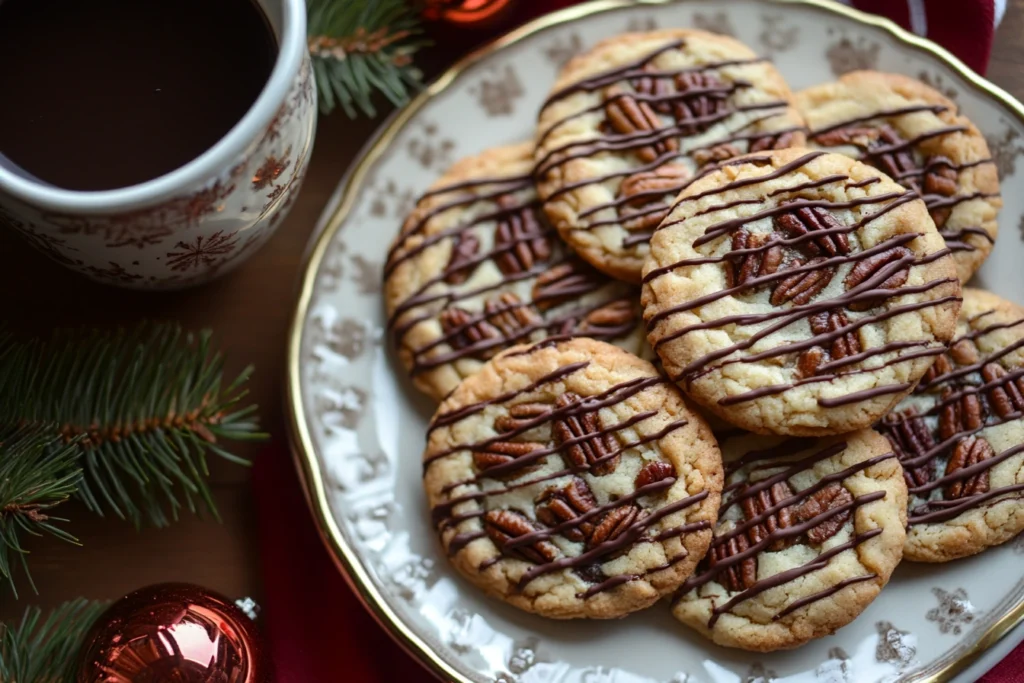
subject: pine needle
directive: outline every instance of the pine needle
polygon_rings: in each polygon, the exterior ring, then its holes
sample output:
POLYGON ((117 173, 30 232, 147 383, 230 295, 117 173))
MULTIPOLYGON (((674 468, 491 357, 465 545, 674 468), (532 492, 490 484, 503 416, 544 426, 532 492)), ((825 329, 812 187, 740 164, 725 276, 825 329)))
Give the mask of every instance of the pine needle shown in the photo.
POLYGON ((194 335, 172 325, 144 325, 130 332, 57 333, 49 340, 20 343, 0 338, 0 432, 27 426, 50 431, 56 442, 74 446, 83 475, 76 495, 92 510, 100 514, 109 511, 140 526, 145 520, 160 527, 176 519, 183 508, 195 513, 205 509, 217 516, 207 481, 207 453, 245 464, 224 448, 224 442, 266 438, 258 429, 254 406, 240 409, 251 368, 247 368, 232 384, 222 384, 222 356, 212 350, 209 331, 194 335))
POLYGON ((89 629, 107 606, 105 603, 79 599, 64 604, 53 610, 43 621, 41 609, 34 607, 26 609, 19 624, 6 625, 0 622, 0 681, 7 683, 65 683, 75 680, 74 670, 79 650, 89 629))
POLYGON ((309 29, 309 46, 318 85, 320 108, 323 113, 329 113, 340 105, 350 117, 356 117, 359 111, 374 117, 373 93, 380 92, 397 107, 406 103, 411 93, 422 86, 422 75, 412 62, 412 55, 426 43, 416 37, 419 33, 416 11, 404 0, 374 0, 370 3, 341 0, 307 0, 309 29))
POLYGON ((9 584, 16 599, 15 572, 20 565, 34 592, 35 589, 27 564, 28 552, 21 543, 24 535, 39 536, 48 535, 72 543, 78 543, 75 538, 56 524, 68 521, 48 514, 50 509, 64 502, 76 492, 82 473, 81 468, 77 465, 78 451, 75 442, 66 443, 53 437, 54 429, 31 428, 0 433, 0 580, 9 584))

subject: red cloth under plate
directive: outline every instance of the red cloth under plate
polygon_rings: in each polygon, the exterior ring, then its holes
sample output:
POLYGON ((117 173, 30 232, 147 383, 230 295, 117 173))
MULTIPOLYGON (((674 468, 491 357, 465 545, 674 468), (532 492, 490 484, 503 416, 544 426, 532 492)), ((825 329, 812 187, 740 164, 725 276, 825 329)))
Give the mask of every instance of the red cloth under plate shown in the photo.
POLYGON ((253 483, 257 507, 264 588, 260 621, 277 673, 276 683, 427 683, 437 680, 397 646, 364 608, 343 579, 321 541, 306 503, 291 456, 283 446, 267 448, 254 466, 253 483))

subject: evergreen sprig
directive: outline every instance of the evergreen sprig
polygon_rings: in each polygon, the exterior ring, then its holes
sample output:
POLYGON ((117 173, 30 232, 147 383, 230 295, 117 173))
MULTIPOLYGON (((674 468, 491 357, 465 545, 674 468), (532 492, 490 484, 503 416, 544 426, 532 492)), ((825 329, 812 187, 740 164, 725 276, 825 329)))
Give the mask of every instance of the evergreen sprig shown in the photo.
POLYGON ((78 451, 76 442, 54 444, 53 430, 37 428, 31 429, 9 430, 7 434, 0 433, 0 581, 8 582, 16 598, 15 572, 20 565, 34 590, 27 564, 28 551, 22 545, 23 535, 41 536, 49 535, 68 542, 77 543, 77 538, 55 524, 66 522, 64 518, 50 516, 50 510, 65 501, 76 492, 82 473, 78 463, 78 451))
POLYGON ((107 509, 139 526, 145 520, 163 527, 185 507, 196 513, 198 500, 216 517, 216 511, 206 480, 208 451, 237 464, 248 464, 222 447, 222 441, 260 439, 266 436, 258 431, 254 406, 237 409, 247 392, 242 388, 252 372, 249 366, 228 386, 222 386, 223 357, 211 349, 209 330, 193 336, 172 325, 144 325, 132 331, 78 333, 62 331, 45 341, 0 344, 0 430, 29 426, 45 429, 52 424, 54 436, 77 447, 84 476, 77 495, 94 511, 102 514, 107 509))
POLYGON ((377 113, 372 101, 374 92, 380 92, 397 107, 407 102, 411 92, 422 86, 422 75, 412 62, 412 55, 425 43, 419 36, 417 13, 406 0, 374 0, 367 2, 348 0, 307 0, 309 45, 318 87, 321 112, 328 113, 340 105, 351 118, 360 111, 372 117, 377 113))
POLYGON ((223 383, 223 357, 212 349, 210 332, 193 335, 173 325, 143 325, 132 331, 57 332, 51 339, 22 342, 0 336, 0 579, 13 584, 14 567, 27 564, 20 534, 46 534, 74 542, 46 511, 73 494, 99 515, 109 511, 139 526, 145 521, 161 527, 176 519, 182 509, 218 515, 208 485, 207 455, 211 454, 238 464, 249 464, 226 449, 225 442, 266 438, 258 429, 255 406, 241 407, 251 366, 229 383, 223 383))
POLYGON ((36 607, 26 609, 20 623, 7 625, 0 621, 0 681, 7 683, 64 683, 75 680, 74 668, 76 664, 77 654, 89 629, 106 607, 105 603, 78 599, 64 604, 53 610, 44 620, 40 609, 36 607))

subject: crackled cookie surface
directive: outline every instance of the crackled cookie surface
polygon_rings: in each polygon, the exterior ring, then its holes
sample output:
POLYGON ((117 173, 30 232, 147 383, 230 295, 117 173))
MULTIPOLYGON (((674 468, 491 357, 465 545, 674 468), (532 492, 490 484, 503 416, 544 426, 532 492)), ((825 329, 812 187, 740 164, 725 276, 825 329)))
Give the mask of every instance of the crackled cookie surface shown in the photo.
POLYGON ((878 425, 887 435, 903 461, 910 494, 906 559, 939 562, 971 555, 1012 539, 1024 529, 1024 349, 1024 309, 985 291, 966 288, 955 340, 947 353, 941 354, 913 393, 878 425))
POLYGON ((385 269, 385 293, 390 332, 401 359, 418 388, 439 400, 501 349, 526 341, 580 335, 615 341, 634 351, 643 343, 636 289, 607 277, 567 251, 543 219, 530 175, 532 144, 527 143, 493 149, 456 163, 419 201, 389 251, 385 269))
POLYGON ((563 70, 539 116, 536 153, 538 185, 546 213, 562 235, 586 260, 609 274, 628 281, 638 282, 650 235, 664 216, 671 199, 704 165, 746 152, 785 147, 804 142, 803 121, 791 105, 791 91, 774 67, 735 39, 694 30, 665 30, 653 32, 624 34, 601 42, 590 51, 572 60, 563 70))
POLYGON ((759 651, 791 648, 836 631, 859 615, 884 587, 903 552, 907 492, 900 465, 885 438, 869 429, 841 436, 807 439, 746 435, 721 442, 727 478, 720 515, 708 555, 678 594, 672 608, 676 618, 721 645, 759 651))
POLYGON ((843 433, 872 425, 910 391, 953 335, 961 290, 953 260, 917 195, 890 181, 873 168, 844 156, 794 147, 730 160, 686 188, 653 238, 644 273, 643 304, 649 339, 667 372, 690 396, 729 422, 753 432, 810 436, 843 433))
POLYGON ((985 139, 972 122, 959 114, 955 104, 924 83, 904 76, 870 71, 859 71, 845 75, 836 82, 808 88, 796 94, 796 102, 809 127, 809 146, 846 154, 879 168, 899 183, 918 192, 924 199, 934 221, 953 253, 961 281, 966 282, 991 251, 997 232, 997 213, 1002 204, 999 193, 999 179, 985 139))
POLYGON ((560 342, 546 341, 505 351, 464 382, 442 403, 431 424, 424 459, 424 484, 433 519, 444 547, 456 568, 482 590, 519 608, 553 618, 614 618, 647 607, 681 585, 707 550, 722 488, 722 464, 717 445, 704 421, 687 407, 675 387, 661 379, 651 364, 606 343, 582 338, 560 342))

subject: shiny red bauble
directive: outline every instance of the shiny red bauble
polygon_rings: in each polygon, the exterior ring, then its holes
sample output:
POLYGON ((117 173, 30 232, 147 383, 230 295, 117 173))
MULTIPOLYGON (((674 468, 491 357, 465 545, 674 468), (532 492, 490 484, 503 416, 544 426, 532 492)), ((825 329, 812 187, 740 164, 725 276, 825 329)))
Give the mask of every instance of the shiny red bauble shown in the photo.
POLYGON ((468 25, 492 19, 510 4, 510 0, 427 0, 423 14, 427 19, 441 20, 456 24, 468 25))
POLYGON ((138 590, 117 601, 100 617, 87 636, 80 655, 75 683, 272 683, 270 664, 253 621, 228 599, 204 588, 187 584, 160 584, 138 590))

